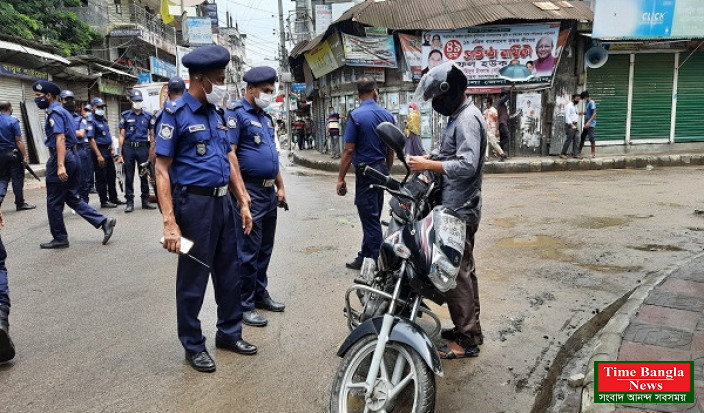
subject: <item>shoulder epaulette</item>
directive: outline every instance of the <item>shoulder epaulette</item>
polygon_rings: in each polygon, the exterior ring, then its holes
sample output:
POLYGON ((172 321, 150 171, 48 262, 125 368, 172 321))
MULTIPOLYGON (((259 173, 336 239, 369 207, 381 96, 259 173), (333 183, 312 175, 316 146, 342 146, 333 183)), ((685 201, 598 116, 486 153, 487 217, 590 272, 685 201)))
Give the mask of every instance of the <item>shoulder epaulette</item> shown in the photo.
POLYGON ((185 105, 185 101, 181 98, 177 98, 179 99, 176 99, 166 103, 163 109, 165 111, 170 114, 174 114, 179 110, 185 105))
POLYGON ((122 112, 121 113, 122 117, 123 116, 127 114, 131 111, 131 109, 127 109, 129 110, 126 110, 122 112))
POLYGON ((240 101, 233 101, 235 102, 230 102, 227 106, 227 110, 235 110, 243 107, 242 102, 240 101))

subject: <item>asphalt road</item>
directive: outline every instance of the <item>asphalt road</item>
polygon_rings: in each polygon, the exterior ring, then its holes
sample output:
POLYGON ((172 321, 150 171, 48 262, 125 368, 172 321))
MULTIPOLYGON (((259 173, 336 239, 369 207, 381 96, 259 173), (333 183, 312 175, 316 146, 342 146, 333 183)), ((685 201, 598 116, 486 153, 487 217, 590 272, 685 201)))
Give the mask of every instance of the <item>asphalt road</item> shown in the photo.
MULTIPOLYGON (((9 255, 7 262, 12 299, 11 332, 19 353, 13 363, 0 366, 0 409, 5 412, 248 412, 289 413, 326 412, 333 375, 340 360, 334 354, 348 332, 342 312, 343 294, 355 275, 343 265, 354 256, 362 236, 352 199, 354 178, 347 179, 351 192, 345 199, 334 195, 335 174, 295 168, 282 157, 291 211, 280 213, 276 247, 270 270, 271 296, 289 305, 283 314, 265 313, 271 321, 266 328, 245 327, 244 338, 260 346, 258 356, 248 357, 214 349, 215 303, 210 289, 200 317, 218 368, 216 374, 198 374, 186 364, 176 335, 175 298, 176 258, 160 248, 161 222, 158 212, 137 210, 128 216, 119 209, 106 211, 118 219, 114 237, 106 247, 100 244, 102 233, 69 212, 65 215, 72 247, 57 251, 39 250, 38 243, 50 240, 43 189, 28 189, 27 200, 40 205, 36 211, 15 213, 10 194, 4 208, 7 225, 1 234, 9 255)), ((528 412, 549 363, 571 332, 639 282, 643 275, 702 249, 704 218, 692 212, 704 206, 704 169, 693 167, 658 170, 604 171, 487 176, 485 180, 484 220, 478 232, 476 253, 482 301, 482 322, 487 339, 478 359, 445 362, 445 378, 438 378, 437 412, 528 412)), ((437 313, 450 325, 447 309, 439 308, 437 313)))

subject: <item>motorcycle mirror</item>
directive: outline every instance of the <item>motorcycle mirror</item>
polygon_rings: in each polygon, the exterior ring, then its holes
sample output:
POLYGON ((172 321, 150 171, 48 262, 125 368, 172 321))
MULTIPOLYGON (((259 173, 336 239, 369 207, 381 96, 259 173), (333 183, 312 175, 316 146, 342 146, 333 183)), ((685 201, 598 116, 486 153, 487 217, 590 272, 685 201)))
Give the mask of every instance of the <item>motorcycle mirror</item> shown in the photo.
POLYGON ((406 137, 403 132, 395 125, 389 122, 383 122, 377 126, 376 130, 381 140, 390 148, 394 151, 396 155, 403 163, 407 171, 406 177, 405 181, 410 173, 410 169, 406 163, 404 150, 406 137))

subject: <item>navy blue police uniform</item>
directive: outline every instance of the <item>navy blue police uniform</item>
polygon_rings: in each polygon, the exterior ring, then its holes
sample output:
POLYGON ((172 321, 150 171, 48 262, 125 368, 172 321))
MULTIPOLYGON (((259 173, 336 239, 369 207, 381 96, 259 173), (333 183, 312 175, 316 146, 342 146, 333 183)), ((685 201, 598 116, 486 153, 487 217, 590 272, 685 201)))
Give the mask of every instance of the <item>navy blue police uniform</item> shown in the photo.
MULTIPOLYGON (((138 114, 133 108, 122 112, 119 126, 121 130, 124 130, 124 142, 122 146, 122 155, 125 171, 125 195, 128 206, 134 203, 134 181, 135 169, 140 164, 148 161, 149 157, 149 130, 152 116, 141 109, 138 114)), ((147 176, 140 176, 142 206, 149 206, 149 185, 147 176)), ((143 100, 141 92, 137 91, 132 91, 131 98, 132 102, 139 102, 143 100)))
POLYGON ((77 141, 75 151, 80 160, 81 166, 81 175, 79 187, 79 194, 82 200, 84 200, 88 204, 90 191, 93 186, 93 176, 94 172, 93 168, 92 151, 87 136, 92 126, 89 126, 87 121, 80 113, 73 113, 73 122, 75 131, 83 130, 84 134, 83 138, 77 138, 77 141))
MULTIPOLYGON (((242 314, 240 302, 240 286, 236 253, 235 211, 228 193, 231 170, 228 154, 231 150, 227 136, 227 129, 221 108, 208 104, 204 104, 187 92, 182 97, 166 104, 156 127, 156 156, 171 158, 172 162, 169 174, 172 190, 174 217, 183 237, 194 242, 190 254, 205 263, 210 269, 183 255, 179 255, 176 282, 176 297, 178 336, 188 356, 205 351, 205 341, 198 316, 201 309, 209 276, 212 276, 218 310, 216 345, 219 339, 234 343, 242 338, 242 314)), ((229 51, 219 46, 206 46, 188 54, 181 61, 192 70, 224 68, 229 60, 229 51)))
MULTIPOLYGON (((13 153, 16 147, 16 137, 21 136, 21 132, 19 122, 8 113, 0 113, 0 206, 7 194, 8 185, 13 176, 13 166, 14 162, 13 153)), ((21 178, 24 179, 24 174, 21 178)))
MULTIPOLYGON (((64 205, 67 205, 83 218, 96 228, 102 228, 106 232, 106 224, 114 227, 114 219, 108 224, 108 218, 101 214, 81 199, 78 192, 80 172, 80 162, 75 152, 76 141, 75 126, 72 116, 63 108, 59 102, 54 102, 46 109, 47 119, 45 125, 46 138, 45 143, 50 153, 46 166, 47 210, 51 233, 54 241, 61 243, 61 247, 68 247, 68 236, 64 222, 63 215, 64 205), (56 137, 59 133, 65 136, 65 154, 64 165, 68 178, 64 183, 58 177, 58 162, 56 150, 56 137)), ((59 88, 49 81, 37 81, 33 86, 33 90, 46 93, 59 94, 59 88)), ((106 234, 102 244, 106 244, 112 232, 110 228, 110 235, 106 234)), ((48 244, 47 248, 57 248, 48 244)), ((34 100, 39 101, 40 97, 34 100)))
POLYGON ((378 183, 371 178, 363 176, 362 172, 367 165, 386 175, 389 173, 386 163, 387 147, 379 138, 376 128, 382 122, 395 122, 392 113, 378 105, 374 99, 365 99, 358 108, 350 112, 344 137, 345 143, 355 143, 355 150, 352 162, 355 167, 356 184, 355 189, 355 202, 361 222, 363 231, 363 237, 361 249, 358 253, 358 261, 367 258, 378 259, 380 246, 383 240, 380 220, 383 207, 383 192, 376 189, 371 189, 369 185, 378 183))
POLYGON ((253 311, 256 303, 269 297, 267 290, 268 281, 267 272, 273 250, 277 220, 277 192, 273 182, 279 173, 279 160, 274 140, 275 134, 272 118, 266 113, 252 106, 245 98, 240 101, 229 105, 225 115, 227 122, 230 143, 236 146, 236 153, 244 183, 251 199, 251 213, 254 227, 249 235, 245 235, 242 227, 241 214, 236 214, 237 250, 240 261, 240 275, 242 282, 242 311, 253 311))
MULTIPOLYGON (((114 159, 111 153, 112 143, 112 137, 108 122, 105 116, 99 116, 94 112, 89 119, 92 129, 88 130, 86 136, 90 139, 94 139, 100 153, 104 160, 104 167, 100 166, 98 161, 97 154, 93 153, 92 158, 95 175, 95 184, 100 200, 102 206, 109 202, 116 204, 121 204, 118 198, 116 186, 116 169, 114 159)), ((100 107, 104 107, 105 103, 99 97, 93 100, 93 106, 100 107)))

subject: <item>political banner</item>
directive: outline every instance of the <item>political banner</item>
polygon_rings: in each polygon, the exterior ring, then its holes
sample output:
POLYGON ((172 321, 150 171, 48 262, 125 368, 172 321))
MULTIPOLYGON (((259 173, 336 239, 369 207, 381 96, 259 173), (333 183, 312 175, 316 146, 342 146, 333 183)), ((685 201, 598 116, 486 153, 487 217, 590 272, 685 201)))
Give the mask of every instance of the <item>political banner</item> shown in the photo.
POLYGON ((401 46, 408 69, 411 74, 413 79, 416 80, 422 76, 422 57, 423 53, 421 37, 413 35, 399 33, 398 35, 401 46))
POLYGON ((384 36, 360 37, 343 34, 343 40, 345 59, 348 66, 378 67, 387 68, 397 68, 397 63, 393 36, 388 35, 384 36))
POLYGON ((477 86, 481 87, 506 85, 511 83, 499 77, 499 70, 515 60, 527 66, 534 73, 534 78, 526 84, 549 84, 551 80, 567 37, 560 39, 560 23, 545 23, 545 24, 479 27, 450 31, 427 31, 423 32, 422 55, 423 73, 445 61, 454 61, 464 72, 468 78, 468 86, 477 86))

